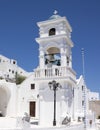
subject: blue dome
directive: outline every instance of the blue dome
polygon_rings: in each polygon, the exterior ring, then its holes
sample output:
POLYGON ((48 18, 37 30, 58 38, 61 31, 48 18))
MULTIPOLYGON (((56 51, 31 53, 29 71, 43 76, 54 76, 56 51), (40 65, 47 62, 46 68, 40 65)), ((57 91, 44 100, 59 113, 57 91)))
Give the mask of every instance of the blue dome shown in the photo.
POLYGON ((53 15, 48 19, 57 19, 62 17, 59 15, 53 15))

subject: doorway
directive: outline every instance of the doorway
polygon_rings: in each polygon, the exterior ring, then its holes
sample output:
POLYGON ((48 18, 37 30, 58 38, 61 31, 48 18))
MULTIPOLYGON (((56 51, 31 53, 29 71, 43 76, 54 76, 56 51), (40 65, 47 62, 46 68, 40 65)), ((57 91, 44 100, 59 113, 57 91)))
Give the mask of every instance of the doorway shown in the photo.
POLYGON ((36 109, 36 102, 35 101, 31 101, 30 104, 30 115, 31 117, 35 117, 36 109))

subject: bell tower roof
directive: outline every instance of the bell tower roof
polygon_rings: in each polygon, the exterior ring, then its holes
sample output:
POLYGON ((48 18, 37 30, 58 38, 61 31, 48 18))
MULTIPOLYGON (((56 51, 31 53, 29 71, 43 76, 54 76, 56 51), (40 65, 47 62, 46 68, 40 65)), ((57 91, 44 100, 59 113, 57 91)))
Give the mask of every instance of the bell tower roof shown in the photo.
POLYGON ((37 22, 37 24, 40 29, 40 30, 42 29, 42 30, 44 30, 43 28, 45 28, 45 27, 51 27, 52 26, 53 27, 53 25, 56 26, 58 25, 58 26, 63 26, 61 28, 63 27, 66 29, 71 33, 72 32, 72 29, 66 17, 62 17, 62 16, 58 15, 58 12, 55 10, 52 16, 49 17, 49 19, 46 20, 46 21, 37 22), (59 24, 63 24, 63 25, 59 25, 59 24), (64 27, 65 26, 65 27, 64 27))

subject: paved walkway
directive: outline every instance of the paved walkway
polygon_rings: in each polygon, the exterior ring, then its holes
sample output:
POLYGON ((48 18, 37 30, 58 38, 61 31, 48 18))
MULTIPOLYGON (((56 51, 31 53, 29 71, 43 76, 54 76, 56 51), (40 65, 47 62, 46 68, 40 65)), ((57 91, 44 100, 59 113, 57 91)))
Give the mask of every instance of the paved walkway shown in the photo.
POLYGON ((100 130, 100 128, 98 127, 90 127, 92 128, 87 128, 87 130, 100 130))
MULTIPOLYGON (((35 125, 28 126, 30 125, 26 122, 25 124, 20 118, 17 122, 17 126, 16 123, 16 119, 14 118, 15 119, 11 118, 0 118, 0 130, 5 130, 3 129, 8 130, 85 130, 84 128, 84 124, 76 122, 72 122, 69 126, 65 126, 53 127, 42 127, 35 125)), ((100 124, 97 129, 95 126, 95 124, 92 124, 91 128, 90 126, 89 128, 89 124, 86 130, 96 130, 100 130, 100 124)))

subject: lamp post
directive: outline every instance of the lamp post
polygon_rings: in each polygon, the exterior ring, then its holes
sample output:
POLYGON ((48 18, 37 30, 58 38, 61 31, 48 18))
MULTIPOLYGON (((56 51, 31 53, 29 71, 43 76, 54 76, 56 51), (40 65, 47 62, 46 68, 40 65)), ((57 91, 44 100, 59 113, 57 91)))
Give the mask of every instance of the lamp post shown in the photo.
POLYGON ((54 113, 53 126, 56 126, 56 90, 57 92, 58 88, 61 88, 61 85, 54 80, 53 81, 48 83, 48 84, 50 88, 50 89, 54 91, 54 113))

